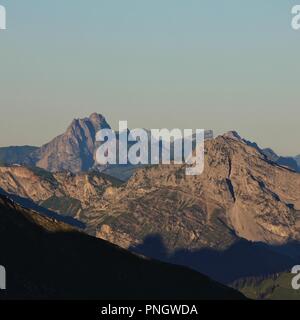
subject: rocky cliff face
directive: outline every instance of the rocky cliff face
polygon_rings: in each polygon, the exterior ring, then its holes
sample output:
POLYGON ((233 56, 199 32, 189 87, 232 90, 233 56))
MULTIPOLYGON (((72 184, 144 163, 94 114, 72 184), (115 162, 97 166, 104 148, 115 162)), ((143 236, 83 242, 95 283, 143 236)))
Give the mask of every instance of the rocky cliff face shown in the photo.
MULTIPOLYGON (((48 143, 39 148, 27 146, 21 147, 10 147, 0 148, 0 165, 12 165, 17 164, 41 168, 51 172, 69 171, 74 173, 85 172, 92 170, 96 170, 125 181, 127 181, 141 165, 133 165, 129 164, 125 165, 99 165, 95 160, 95 155, 100 143, 95 141, 97 132, 101 129, 111 128, 106 120, 101 114, 93 113, 88 117, 81 119, 74 119, 66 131, 66 132, 58 136, 48 143)), ((205 130, 205 139, 213 139, 213 132, 210 130, 205 130)), ((148 146, 150 151, 152 136, 148 129, 148 134, 149 142, 148 146)), ((128 149, 134 145, 134 142, 128 142, 128 149)), ((116 138, 119 139, 119 132, 116 132, 116 138)), ((190 138, 195 142, 195 135, 190 138)), ((173 147, 172 143, 170 149, 172 154, 173 147)))
POLYGON ((267 159, 277 164, 291 169, 297 172, 299 172, 300 170, 300 166, 298 166, 297 159, 292 157, 283 157, 276 154, 272 149, 268 148, 260 148, 257 143, 246 140, 240 137, 236 132, 232 131, 227 134, 229 137, 240 140, 248 145, 253 147, 255 148, 261 153, 265 155, 267 159))
POLYGON ((93 167, 95 161, 94 156, 97 144, 95 140, 97 132, 101 129, 110 128, 104 117, 101 115, 94 113, 89 118, 79 119, 75 119, 71 124, 65 133, 57 137, 34 153, 34 157, 38 159, 36 162, 36 166, 52 172, 65 171, 77 172, 86 171, 93 167))
POLYGON ((75 172, 87 171, 94 167, 95 161, 95 152, 98 146, 95 140, 97 132, 101 129, 110 128, 104 117, 98 113, 94 113, 86 118, 73 120, 66 132, 58 136, 48 143, 39 148, 26 146, 24 147, 14 147, 0 148, 0 164, 4 165, 5 164, 9 165, 16 164, 34 166, 45 169, 52 172, 66 171, 75 172))
POLYGON ((231 135, 225 135, 206 141, 205 171, 201 176, 185 176, 185 166, 151 166, 138 170, 128 183, 122 185, 98 173, 81 174, 61 173, 47 174, 20 167, 1 167, 0 172, 0 187, 6 191, 30 198, 38 203, 58 212, 71 215, 85 222, 89 233, 110 241, 126 248, 140 244, 147 236, 157 234, 161 236, 167 248, 172 251, 179 248, 196 249, 205 247, 216 248, 226 248, 235 242, 239 237, 252 241, 260 241, 271 244, 281 244, 293 239, 299 239, 300 183, 300 175, 290 170, 268 161, 262 153, 239 138, 231 135))
POLYGON ((0 188, 7 193, 17 195, 21 197, 31 199, 36 203, 61 214, 76 217, 82 220, 87 220, 86 215, 89 216, 98 206, 106 190, 113 186, 117 186, 120 182, 117 180, 97 172, 83 173, 74 174, 69 172, 52 173, 36 168, 30 168, 19 166, 11 166, 7 167, 0 167, 0 188))
POLYGON ((234 234, 252 241, 260 241, 268 243, 283 243, 291 239, 299 239, 299 230, 298 215, 300 208, 300 175, 268 161, 262 153, 238 139, 225 135, 206 142, 205 172, 199 176, 185 177, 183 167, 172 166, 168 167, 162 166, 140 170, 136 174, 121 191, 109 194, 112 200, 109 210, 111 216, 117 216, 99 229, 97 235, 114 242, 126 245, 138 242, 147 235, 157 233, 161 234, 168 248, 184 247, 195 248, 208 245, 218 246, 232 241, 234 234), (223 230, 221 237, 216 228, 223 230))

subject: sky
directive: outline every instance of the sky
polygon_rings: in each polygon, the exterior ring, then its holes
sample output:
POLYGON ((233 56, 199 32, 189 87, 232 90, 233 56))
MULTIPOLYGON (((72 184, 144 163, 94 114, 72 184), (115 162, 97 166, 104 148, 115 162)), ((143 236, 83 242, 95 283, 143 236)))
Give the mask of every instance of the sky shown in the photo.
POLYGON ((247 139, 258 142, 262 147, 270 147, 283 156, 300 154, 300 77, 300 31, 294 31, 291 27, 291 10, 300 0, 129 0, 0 0, 0 4, 7 8, 7 30, 0 32, 0 146, 17 145, 42 145, 64 131, 73 118, 85 117, 94 112, 103 114, 112 127, 117 127, 119 120, 127 120, 131 128, 198 128, 213 129, 216 135, 234 129, 247 139))

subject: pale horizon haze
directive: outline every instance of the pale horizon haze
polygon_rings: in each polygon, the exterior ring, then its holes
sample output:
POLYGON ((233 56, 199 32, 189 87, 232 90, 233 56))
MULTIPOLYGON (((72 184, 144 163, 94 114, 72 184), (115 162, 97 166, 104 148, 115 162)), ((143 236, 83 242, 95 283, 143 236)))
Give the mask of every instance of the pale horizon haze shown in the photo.
POLYGON ((292 7, 300 2, 296 0, 255 0, 251 1, 241 0, 94 0, 36 1, 0 0, 0 5, 5 6, 7 14, 7 30, 0 30, 0 147, 15 145, 41 145, 64 132, 73 119, 86 117, 95 112, 103 114, 111 126, 116 128, 119 120, 127 120, 131 128, 199 128, 212 129, 216 135, 233 129, 246 139, 257 142, 261 147, 271 147, 277 154, 293 156, 300 154, 300 98, 300 31, 291 29, 292 7))

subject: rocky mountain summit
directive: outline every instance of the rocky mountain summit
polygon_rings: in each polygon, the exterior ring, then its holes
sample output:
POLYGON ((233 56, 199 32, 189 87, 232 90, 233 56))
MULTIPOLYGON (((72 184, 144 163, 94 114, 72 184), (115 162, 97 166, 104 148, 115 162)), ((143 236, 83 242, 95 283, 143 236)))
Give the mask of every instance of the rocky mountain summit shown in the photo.
POLYGON ((77 172, 86 171, 93 167, 95 161, 94 158, 97 142, 95 141, 97 132, 101 129, 110 128, 110 127, 103 116, 95 113, 88 118, 80 119, 75 119, 68 128, 65 133, 55 138, 50 142, 43 146, 32 155, 37 159, 35 166, 45 169, 52 172, 65 171, 77 172))
MULTIPOLYGON (((40 168, 52 172, 57 172, 66 171, 74 173, 87 172, 87 171, 96 170, 125 181, 127 181, 141 165, 121 164, 100 166, 96 161, 96 152, 100 144, 96 139, 96 134, 99 130, 110 128, 110 126, 103 115, 97 113, 93 113, 88 117, 81 119, 74 119, 65 132, 41 147, 31 147, 29 146, 0 148, 0 165, 23 165, 40 168)), ((148 148, 151 149, 151 142, 154 138, 151 134, 150 130, 145 129, 148 135, 148 148)), ((213 130, 205 130, 205 139, 213 139, 213 130)), ((171 143, 168 151, 173 154, 175 144, 171 143)), ((134 142, 128 142, 128 149, 134 145, 134 142)), ((116 139, 119 140, 120 132, 116 131, 116 139)), ((195 144, 195 136, 193 135, 191 139, 195 144)), ((151 152, 149 152, 149 162, 151 157, 151 152)), ((160 145, 161 149, 165 147, 160 145)))
POLYGON ((21 195, 61 213, 71 215, 85 222, 90 233, 106 239, 125 247, 139 244, 146 236, 157 233, 162 235, 168 248, 174 249, 181 247, 190 248, 227 246, 238 236, 248 240, 276 244, 282 244, 290 239, 299 239, 300 181, 300 175, 286 168, 271 162, 260 151, 241 140, 228 134, 206 141, 205 167, 204 174, 197 176, 185 176, 185 165, 169 165, 150 166, 139 169, 127 183, 123 184, 117 180, 96 172, 74 174, 66 172, 52 173, 16 166, 0 167, 0 187, 6 192, 21 195))
POLYGON ((41 147, 31 147, 27 146, 21 147, 14 147, 0 148, 0 163, 9 165, 16 164, 34 166, 44 169, 51 172, 67 171, 74 172, 88 171, 95 165, 95 153, 98 145, 96 141, 96 133, 101 129, 110 128, 110 127, 106 120, 101 114, 93 113, 89 117, 81 119, 74 119, 67 129, 66 132, 56 137, 51 141, 41 147))
POLYGON ((297 161, 297 157, 293 158, 294 157, 286 157, 280 156, 274 152, 271 148, 261 148, 257 143, 241 138, 238 133, 234 131, 229 132, 224 135, 226 136, 233 139, 239 140, 255 148, 260 152, 266 156, 268 160, 274 162, 279 165, 289 168, 295 171, 300 172, 300 167, 297 161))
POLYGON ((150 233, 161 233, 165 236, 169 233, 177 236, 163 238, 168 247, 173 248, 182 246, 182 242, 190 248, 196 248, 202 245, 207 245, 205 234, 211 229, 210 235, 219 234, 214 228, 218 225, 228 232, 222 233, 221 243, 225 244, 227 236, 232 238, 234 234, 251 241, 260 241, 268 243, 284 243, 290 239, 299 239, 300 181, 300 175, 290 170, 268 161, 265 156, 256 149, 238 139, 225 135, 206 142, 205 169, 202 175, 191 177, 184 176, 183 166, 165 166, 153 167, 139 170, 129 182, 114 194, 111 190, 111 199, 115 199, 109 207, 111 217, 115 211, 117 218, 110 219, 110 223, 101 227, 97 234, 101 237, 108 238, 113 241, 124 238, 131 243, 135 243, 150 233), (134 224, 133 231, 127 232, 129 220, 134 224))

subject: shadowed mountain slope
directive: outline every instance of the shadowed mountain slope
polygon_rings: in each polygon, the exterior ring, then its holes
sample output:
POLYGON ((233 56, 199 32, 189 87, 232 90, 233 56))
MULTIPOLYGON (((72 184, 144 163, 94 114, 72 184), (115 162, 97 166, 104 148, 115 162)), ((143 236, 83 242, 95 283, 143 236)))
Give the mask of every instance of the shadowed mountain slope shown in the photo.
MULTIPOLYGON (((285 247, 281 246, 277 247, 260 243, 255 243, 247 241, 243 239, 239 239, 228 248, 221 250, 209 248, 204 248, 196 250, 180 249, 170 252, 165 246, 159 235, 153 235, 147 237, 142 244, 130 248, 130 251, 145 255, 152 258, 158 259, 165 262, 188 266, 222 283, 228 284, 238 279, 249 277, 267 276, 275 273, 284 271, 291 268, 299 262, 299 255, 294 255, 289 256, 285 247)), ((299 244, 297 247, 299 253, 299 244)))
POLYGON ((68 298, 93 299, 107 299, 111 298, 136 299, 146 298, 151 299, 183 299, 187 298, 200 299, 243 299, 242 295, 232 289, 223 286, 198 273, 188 269, 151 260, 136 256, 102 240, 94 238, 78 232, 67 225, 52 219, 47 218, 27 209, 21 207, 5 197, 0 196, 0 265, 6 266, 7 274, 7 291, 0 291, 0 298, 22 298, 63 299, 68 298))

